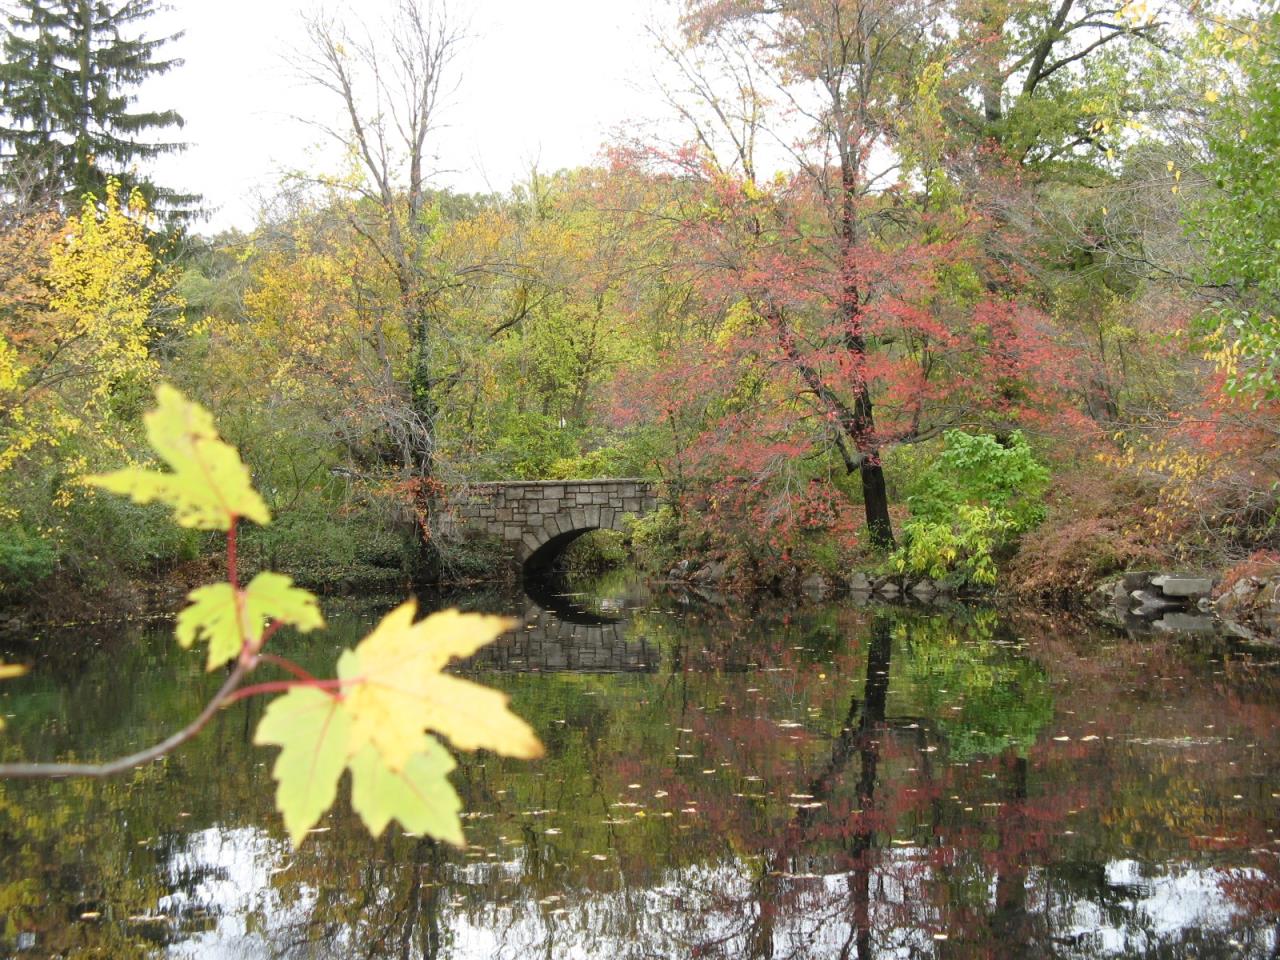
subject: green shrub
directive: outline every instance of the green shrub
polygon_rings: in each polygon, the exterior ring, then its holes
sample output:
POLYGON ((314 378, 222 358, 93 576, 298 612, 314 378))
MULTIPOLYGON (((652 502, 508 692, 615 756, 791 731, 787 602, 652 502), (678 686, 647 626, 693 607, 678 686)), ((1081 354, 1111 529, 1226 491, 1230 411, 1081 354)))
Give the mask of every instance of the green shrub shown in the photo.
POLYGON ((643 517, 626 517, 626 535, 637 563, 649 570, 666 572, 681 559, 682 547, 680 534, 681 528, 680 519, 671 507, 665 505, 643 517))
POLYGON ((288 574, 301 584, 312 586, 336 585, 374 589, 394 585, 404 578, 410 563, 408 538, 370 508, 345 509, 317 493, 278 513, 270 527, 247 528, 243 536, 245 561, 257 568, 278 570, 288 574))
POLYGON ((623 565, 629 557, 624 535, 617 531, 606 529, 597 529, 578 538, 564 551, 563 564, 566 574, 572 578, 579 578, 595 576, 623 565))
POLYGON ((68 553, 77 558, 89 557, 86 567, 95 568, 95 575, 111 576, 111 571, 122 567, 130 572, 148 573, 196 558, 200 553, 201 535, 197 531, 173 525, 167 510, 153 505, 142 506, 118 498, 99 495, 77 503, 70 510, 65 526, 69 532, 68 553))
POLYGON ((988 585, 996 582, 995 550, 1003 541, 1011 526, 1003 511, 965 504, 959 507, 951 522, 940 522, 912 517, 904 523, 901 533, 901 545, 892 556, 892 562, 899 572, 939 579, 958 572, 966 582, 988 585))
POLYGON ((22 526, 16 525, 6 525, 0 528, 0 595, 22 593, 53 573, 57 559, 57 552, 54 545, 22 526))
POLYGON ((491 581, 501 578, 502 572, 511 570, 511 558, 506 544, 500 537, 473 535, 467 535, 461 539, 436 542, 427 579, 442 579, 446 581, 491 581))
POLYGON ((492 466, 494 479, 540 479, 549 476, 553 463, 576 455, 578 443, 573 431, 560 425, 559 421, 547 415, 530 412, 512 415, 503 424, 503 429, 495 442, 492 455, 494 462, 492 466))
POLYGON ((602 477, 616 477, 628 475, 631 471, 624 452, 615 447, 605 447, 582 454, 558 459, 551 463, 546 474, 546 479, 580 479, 602 477))
POLYGON ((1000 550, 1044 519, 1042 498, 1050 483, 1050 471, 1036 460, 1022 433, 1016 431, 1003 443, 991 436, 950 431, 945 434, 943 451, 908 483, 907 503, 912 515, 902 526, 901 544, 890 558, 894 568, 902 573, 939 578, 953 574, 972 584, 993 584, 996 578, 996 556, 1000 550))

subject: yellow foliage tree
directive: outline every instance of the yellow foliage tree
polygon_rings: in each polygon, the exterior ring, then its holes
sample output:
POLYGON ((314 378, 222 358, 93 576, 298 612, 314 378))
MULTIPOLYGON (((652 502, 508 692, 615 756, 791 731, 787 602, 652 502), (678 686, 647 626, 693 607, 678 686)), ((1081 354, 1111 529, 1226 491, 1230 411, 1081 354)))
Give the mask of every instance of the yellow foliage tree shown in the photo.
POLYGON ((111 181, 101 202, 89 197, 79 216, 64 220, 47 212, 7 218, 0 235, 0 415, 0 521, 19 521, 39 505, 35 488, 55 487, 54 513, 27 519, 46 539, 58 539, 57 510, 67 506, 82 487, 71 483, 45 483, 50 476, 71 480, 94 468, 97 457, 121 453, 157 371, 155 346, 180 321, 182 300, 173 293, 173 275, 148 245, 150 212, 139 192, 123 198, 118 182, 111 181))
POLYGON ((180 302, 172 292, 173 276, 160 264, 147 242, 148 207, 138 190, 122 199, 118 181, 109 181, 104 202, 88 198, 80 216, 70 221, 68 233, 52 252, 48 280, 53 293, 51 305, 64 320, 65 342, 78 345, 77 355, 87 375, 90 396, 100 401, 126 381, 149 381, 157 370, 149 347, 165 327, 161 321, 166 311, 176 315, 180 302))

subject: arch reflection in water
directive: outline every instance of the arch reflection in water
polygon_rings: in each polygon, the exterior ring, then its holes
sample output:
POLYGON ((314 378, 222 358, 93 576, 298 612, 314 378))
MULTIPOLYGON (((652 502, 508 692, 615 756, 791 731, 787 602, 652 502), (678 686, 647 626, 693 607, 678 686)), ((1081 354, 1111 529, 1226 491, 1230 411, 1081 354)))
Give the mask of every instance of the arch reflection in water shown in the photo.
POLYGON ((646 637, 644 629, 635 629, 628 608, 645 601, 648 593, 636 582, 619 581, 612 592, 570 592, 567 582, 550 570, 535 574, 527 573, 524 580, 523 626, 478 652, 466 665, 471 669, 491 669, 536 672, 657 672, 661 661, 660 648, 646 637))

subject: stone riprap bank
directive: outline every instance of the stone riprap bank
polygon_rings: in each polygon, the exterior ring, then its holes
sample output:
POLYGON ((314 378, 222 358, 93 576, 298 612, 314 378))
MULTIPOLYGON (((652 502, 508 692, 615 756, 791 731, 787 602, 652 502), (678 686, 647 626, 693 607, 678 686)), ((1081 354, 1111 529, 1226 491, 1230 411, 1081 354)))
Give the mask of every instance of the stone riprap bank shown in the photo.
POLYGON ((525 565, 542 566, 550 563, 572 540, 593 529, 621 530, 625 515, 643 516, 657 508, 657 491, 654 482, 638 479, 599 479, 567 481, 523 481, 478 483, 455 495, 445 518, 446 529, 484 534, 499 538, 509 545, 514 559, 525 565))

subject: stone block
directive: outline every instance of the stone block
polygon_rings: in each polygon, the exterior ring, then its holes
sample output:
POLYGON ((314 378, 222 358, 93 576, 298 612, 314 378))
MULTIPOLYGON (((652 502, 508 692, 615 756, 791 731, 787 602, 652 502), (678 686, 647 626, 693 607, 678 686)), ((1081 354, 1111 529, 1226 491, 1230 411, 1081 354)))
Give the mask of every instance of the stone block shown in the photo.
POLYGON ((1280 581, 1273 580, 1265 585, 1258 596, 1260 610, 1273 614, 1280 613, 1280 581))
POLYGON ((599 507, 594 505, 583 508, 583 513, 587 526, 595 528, 600 526, 601 515, 601 511, 599 507))
POLYGON ((590 503, 597 505, 606 505, 609 501, 609 495, 601 491, 591 493, 590 503))
POLYGON ((805 578, 801 584, 801 590, 807 598, 813 601, 821 601, 828 595, 829 588, 825 578, 819 574, 815 573, 805 578))
POLYGON ((848 589, 855 592, 865 592, 870 593, 872 590, 872 584, 871 580, 866 573, 859 571, 855 571, 848 579, 848 589))
POLYGON ((588 527, 585 510, 581 508, 575 508, 570 513, 570 521, 572 525, 571 529, 583 529, 588 527))
POLYGON ((713 561, 696 571, 692 576, 693 580, 700 583, 714 583, 725 579, 728 573, 728 564, 723 561, 713 561))
POLYGON ((506 525, 502 527, 502 535, 505 540, 518 540, 523 536, 524 528, 519 525, 506 525))
POLYGON ((1130 592, 1138 590, 1142 590, 1149 586, 1155 573, 1147 571, 1135 571, 1124 573, 1122 580, 1125 589, 1130 592))
POLYGON ((637 497, 631 496, 623 498, 623 509, 627 512, 639 514, 642 509, 641 500, 637 497))
POLYGON ((1207 596, 1212 592, 1213 583, 1211 578, 1175 575, 1162 575, 1151 578, 1151 584, 1159 589, 1166 597, 1196 597, 1207 596))
POLYGON ((910 588, 910 593, 919 599, 926 602, 933 599, 937 594, 937 590, 934 584, 931 580, 925 579, 912 584, 910 588))
POLYGON ((543 497, 547 499, 559 499, 564 497, 565 493, 565 487, 561 485, 551 485, 543 488, 541 492, 543 497))

